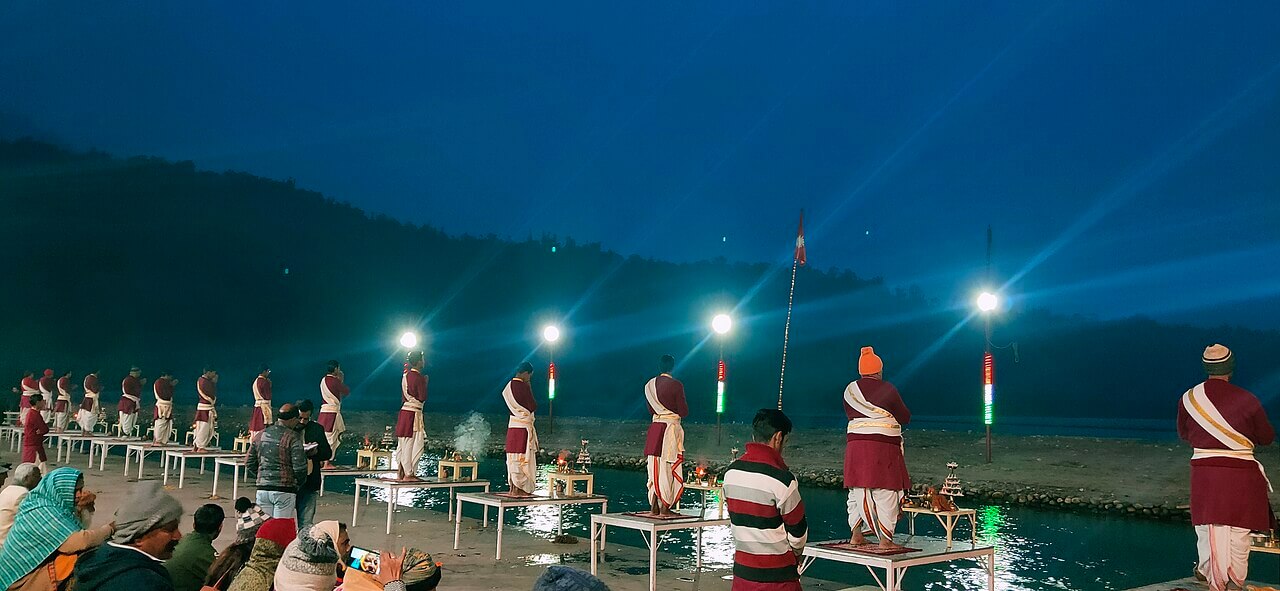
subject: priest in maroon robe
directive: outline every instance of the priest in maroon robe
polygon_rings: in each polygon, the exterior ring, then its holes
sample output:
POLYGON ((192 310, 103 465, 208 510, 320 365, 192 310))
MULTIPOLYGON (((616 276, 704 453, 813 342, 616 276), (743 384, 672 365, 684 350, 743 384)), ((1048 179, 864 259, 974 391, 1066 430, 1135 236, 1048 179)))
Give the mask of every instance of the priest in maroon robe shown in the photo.
POLYGON ((163 371, 152 386, 155 399, 155 407, 153 415, 153 445, 165 445, 169 443, 173 428, 173 397, 178 380, 174 379, 169 371, 163 371))
POLYGON ((425 449, 425 425, 423 415, 423 410, 427 394, 428 377, 421 372, 425 364, 423 351, 409 352, 406 359, 407 367, 402 377, 401 400, 402 404, 398 415, 395 433, 397 440, 397 448, 395 454, 399 480, 418 480, 416 474, 417 464, 425 449))
POLYGON ((77 416, 77 420, 82 431, 86 434, 92 434, 97 424, 100 402, 101 386, 97 370, 87 374, 83 381, 84 395, 77 416))
POLYGON ((1227 347, 1216 344, 1205 349, 1201 362, 1209 378, 1182 395, 1178 411, 1178 435, 1193 448, 1191 467, 1191 517, 1197 536, 1198 562, 1194 572, 1197 578, 1207 580, 1212 591, 1222 591, 1230 582, 1242 589, 1247 575, 1250 531, 1268 531, 1276 524, 1267 498, 1271 488, 1262 466, 1254 456, 1254 447, 1272 444, 1275 433, 1258 398, 1248 391, 1230 383, 1235 367, 1235 358, 1227 347))
POLYGON ((530 362, 522 362, 518 368, 516 374, 504 388, 502 395, 509 412, 509 420, 505 443, 506 460, 510 491, 513 496, 532 496, 536 485, 538 438, 534 423, 537 406, 530 384, 533 368, 530 362))
POLYGON ((273 423, 272 410, 272 382, 270 378, 271 371, 268 365, 262 364, 252 386, 254 404, 248 428, 251 439, 256 438, 257 434, 273 423))
POLYGON ((647 382, 644 390, 652 421, 647 433, 644 451, 647 463, 647 491, 652 513, 663 515, 673 513, 683 492, 683 467, 684 435, 681 420, 689 414, 683 384, 671 375, 675 365, 675 358, 670 355, 663 355, 659 362, 660 374, 647 382))
POLYGON ((341 440, 341 436, 345 430, 345 422, 341 412, 342 400, 349 396, 350 390, 345 383, 345 375, 338 360, 329 360, 326 366, 326 373, 320 383, 320 391, 322 402, 316 422, 324 428, 325 436, 331 451, 330 459, 325 461, 322 468, 329 469, 337 468, 333 461, 336 456, 341 440))
POLYGON ((137 423, 142 387, 147 380, 141 377, 141 369, 135 365, 121 382, 122 396, 117 406, 119 421, 120 437, 132 437, 137 423))
POLYGON ((871 347, 862 347, 858 363, 860 378, 847 386, 843 396, 845 413, 848 418, 844 467, 844 485, 848 492, 847 508, 852 544, 859 545, 866 543, 864 527, 870 527, 882 547, 896 547, 893 536, 900 513, 901 500, 911 484, 905 464, 901 428, 910 422, 910 413, 894 386, 883 379, 883 362, 871 347))

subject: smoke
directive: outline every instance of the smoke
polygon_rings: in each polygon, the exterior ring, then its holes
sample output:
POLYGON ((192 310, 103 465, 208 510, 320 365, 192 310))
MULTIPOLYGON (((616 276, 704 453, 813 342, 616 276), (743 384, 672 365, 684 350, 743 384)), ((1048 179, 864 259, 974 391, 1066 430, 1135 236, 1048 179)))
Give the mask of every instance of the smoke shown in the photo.
POLYGON ((491 434, 491 428, 484 416, 479 413, 472 412, 459 424, 455 427, 453 449, 478 458, 483 456, 487 442, 491 434))

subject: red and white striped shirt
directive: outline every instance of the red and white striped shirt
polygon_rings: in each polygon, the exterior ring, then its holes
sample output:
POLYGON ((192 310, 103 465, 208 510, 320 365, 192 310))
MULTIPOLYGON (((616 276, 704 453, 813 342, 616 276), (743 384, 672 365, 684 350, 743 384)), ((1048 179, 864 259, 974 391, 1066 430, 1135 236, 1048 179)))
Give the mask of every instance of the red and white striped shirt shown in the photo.
POLYGON ((735 542, 733 591, 800 591, 796 552, 804 548, 808 535, 804 506, 798 488, 798 481, 784 463, 779 453, 767 445, 753 442, 747 444, 745 454, 729 466, 724 476, 724 492, 735 542))

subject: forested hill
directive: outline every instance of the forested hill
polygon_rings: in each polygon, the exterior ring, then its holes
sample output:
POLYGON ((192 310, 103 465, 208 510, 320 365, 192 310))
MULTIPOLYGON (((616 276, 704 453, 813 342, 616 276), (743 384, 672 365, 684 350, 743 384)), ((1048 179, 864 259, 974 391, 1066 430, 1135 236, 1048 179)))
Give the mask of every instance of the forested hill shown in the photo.
MULTIPOLYGON (((0 306, 7 312, 0 338, 0 379, 16 384, 23 369, 44 369, 101 370, 110 402, 129 364, 139 364, 150 378, 167 368, 180 378, 179 396, 194 399, 194 381, 204 363, 220 369, 222 398, 229 403, 248 403, 252 376, 261 361, 272 364, 278 398, 315 397, 324 359, 339 358, 356 390, 351 407, 393 409, 398 407, 400 359, 394 340, 403 329, 420 325, 427 336, 431 408, 500 410, 500 387, 514 365, 527 357, 544 369, 549 351, 537 348, 540 325, 555 319, 566 331, 554 354, 559 373, 556 413, 637 416, 644 412, 641 387, 663 352, 677 355, 695 420, 713 418, 716 340, 708 337, 711 314, 737 306, 737 326, 723 346, 729 362, 728 413, 737 420, 776 400, 789 267, 716 261, 682 264, 622 256, 595 245, 537 236, 518 243, 493 237, 456 236, 378 216, 284 182, 238 173, 203 172, 193 163, 70 152, 38 141, 0 142, 0 239, 5 281, 0 306)), ((1205 344, 1220 340, 1236 349, 1241 365, 1238 381, 1269 400, 1280 385, 1280 333, 1233 328, 1210 329, 1165 325, 1144 319, 1099 322, 1018 309, 1002 316, 996 325, 996 343, 1019 342, 1016 364, 1012 349, 998 349, 998 415, 1161 418, 1171 416, 1178 395, 1199 378, 1198 355, 1205 344)), ((787 369, 786 409, 793 414, 841 419, 841 391, 855 370, 858 347, 873 344, 914 412, 921 415, 978 415, 982 329, 961 310, 945 309, 914 290, 893 289, 849 272, 800 269, 787 369)), ((761 240, 791 241, 789 222, 761 240)), ((405 199, 443 200, 466 197, 422 193, 405 199)), ((534 388, 545 399, 545 372, 539 371, 534 388)))

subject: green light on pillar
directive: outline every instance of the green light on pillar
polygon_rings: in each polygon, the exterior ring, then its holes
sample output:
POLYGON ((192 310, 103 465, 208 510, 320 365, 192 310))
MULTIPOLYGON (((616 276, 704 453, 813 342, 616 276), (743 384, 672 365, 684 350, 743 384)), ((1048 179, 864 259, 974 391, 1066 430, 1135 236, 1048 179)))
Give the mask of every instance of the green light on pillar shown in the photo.
POLYGON ((725 364, 723 360, 720 360, 718 368, 717 390, 716 409, 717 414, 723 414, 725 406, 724 404, 725 386, 725 364))
POLYGON ((549 364, 548 381, 548 400, 554 400, 555 396, 556 369, 554 363, 549 364))

